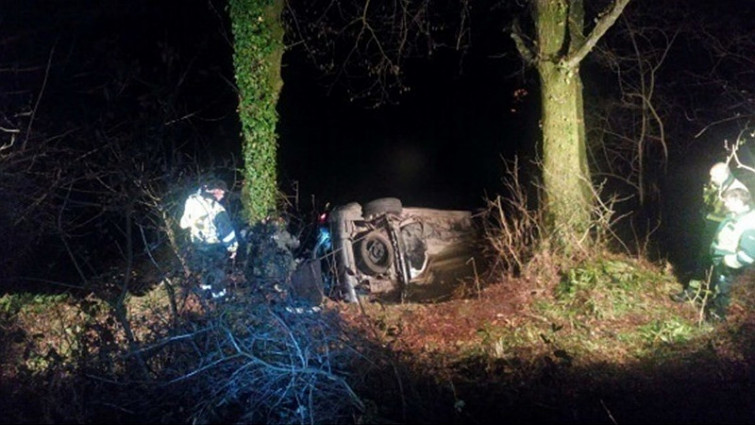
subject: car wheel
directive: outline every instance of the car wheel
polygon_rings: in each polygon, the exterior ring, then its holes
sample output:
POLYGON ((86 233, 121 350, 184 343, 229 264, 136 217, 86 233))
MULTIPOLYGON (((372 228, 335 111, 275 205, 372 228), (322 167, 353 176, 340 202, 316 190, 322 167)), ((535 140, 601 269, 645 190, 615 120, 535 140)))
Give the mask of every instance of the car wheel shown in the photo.
POLYGON ((402 212, 402 202, 397 198, 388 197, 390 198, 380 198, 369 202, 364 205, 363 211, 366 218, 368 218, 386 213, 399 214, 402 212))
POLYGON ((372 275, 386 272, 392 266, 394 252, 390 241, 386 235, 376 230, 365 235, 356 245, 356 260, 359 267, 366 273, 372 275))

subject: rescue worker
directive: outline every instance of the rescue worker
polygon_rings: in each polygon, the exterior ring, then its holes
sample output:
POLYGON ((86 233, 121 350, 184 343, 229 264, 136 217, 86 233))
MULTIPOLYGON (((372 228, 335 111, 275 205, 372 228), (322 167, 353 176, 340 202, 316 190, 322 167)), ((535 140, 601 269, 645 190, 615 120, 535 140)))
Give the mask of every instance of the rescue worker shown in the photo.
POLYGON ((737 188, 749 191, 747 187, 739 180, 735 177, 726 163, 718 162, 711 167, 710 172, 710 180, 704 191, 704 198, 707 210, 706 220, 720 223, 725 217, 727 213, 723 205, 722 198, 722 194, 728 190, 737 188))
POLYGON ((755 211, 752 207, 752 199, 748 190, 740 188, 734 188, 726 191, 722 196, 727 215, 718 228, 713 242, 710 249, 713 266, 713 273, 711 278, 712 290, 714 290, 713 301, 709 312, 714 319, 724 319, 730 302, 731 287, 737 275, 746 267, 755 263, 755 211))
POLYGON ((183 214, 180 221, 180 228, 189 229, 192 248, 190 258, 191 267, 201 274, 200 283, 200 289, 206 291, 214 299, 223 298, 227 293, 224 285, 225 277, 225 266, 228 259, 234 259, 238 249, 238 242, 229 215, 224 207, 220 203, 228 189, 224 181, 217 179, 211 179, 196 192, 192 194, 186 199, 183 214))
POLYGON ((703 190, 704 209, 703 214, 704 222, 701 239, 701 247, 697 257, 697 266, 690 281, 686 283, 684 290, 671 296, 674 301, 681 302, 695 299, 700 293, 700 285, 709 270, 711 263, 710 246, 722 221, 726 218, 728 212, 725 208, 722 195, 729 189, 739 189, 749 192, 748 187, 735 177, 727 163, 719 162, 711 167, 709 173, 710 179, 703 190))

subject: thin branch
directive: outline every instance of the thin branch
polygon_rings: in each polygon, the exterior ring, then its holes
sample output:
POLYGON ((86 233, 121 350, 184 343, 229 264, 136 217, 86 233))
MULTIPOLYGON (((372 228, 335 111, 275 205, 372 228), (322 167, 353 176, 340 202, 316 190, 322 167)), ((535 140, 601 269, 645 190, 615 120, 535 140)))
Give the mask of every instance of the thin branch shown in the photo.
POLYGON ((745 116, 737 114, 735 116, 729 117, 719 120, 712 122, 704 127, 697 133, 692 137, 697 138, 703 135, 707 130, 716 125, 732 121, 740 120, 753 117, 753 115, 747 115, 745 116))
POLYGON ((69 199, 72 187, 69 183, 68 191, 65 198, 63 203, 60 208, 57 219, 58 230, 60 235, 61 240, 79 275, 82 280, 87 287, 88 285, 88 281, 85 274, 81 268, 79 264, 66 239, 65 233, 62 228, 62 218, 63 212, 69 199))
POLYGON ((45 74, 40 92, 37 98, 28 123, 27 128, 26 136, 24 141, 21 147, 22 150, 25 150, 31 133, 31 129, 35 118, 36 112, 39 106, 42 97, 45 90, 46 86, 49 76, 49 72, 51 68, 52 59, 55 51, 55 46, 53 46, 48 57, 47 65, 45 70, 45 74))
POLYGON ((518 51, 520 55, 527 64, 531 65, 536 62, 536 53, 526 41, 523 33, 519 24, 518 19, 515 19, 511 30, 510 35, 513 40, 518 51))

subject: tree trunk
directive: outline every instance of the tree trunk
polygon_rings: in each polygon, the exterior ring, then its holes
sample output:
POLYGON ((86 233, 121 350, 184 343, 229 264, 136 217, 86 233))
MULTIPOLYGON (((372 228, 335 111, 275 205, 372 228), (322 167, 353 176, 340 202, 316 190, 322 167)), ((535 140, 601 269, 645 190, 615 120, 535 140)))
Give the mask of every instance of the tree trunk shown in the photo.
POLYGON ((582 87, 577 70, 560 70, 556 64, 541 62, 538 67, 541 85, 542 121, 543 176, 546 199, 546 211, 548 222, 561 242, 568 244, 582 237, 589 226, 592 203, 592 196, 589 169, 586 160, 585 132, 581 91, 582 87))
POLYGON ((586 150, 584 112, 581 81, 579 73, 579 61, 568 62, 563 59, 569 57, 584 40, 582 29, 582 0, 535 0, 534 5, 535 21, 537 32, 537 49, 534 63, 538 71, 541 85, 543 178, 546 198, 545 203, 547 223, 556 236, 556 240, 567 252, 590 240, 585 236, 590 224, 593 199, 586 150))
POLYGON ((281 61, 284 48, 283 41, 284 30, 281 21, 284 0, 229 0, 229 8, 234 38, 234 64, 239 95, 239 114, 242 126, 244 170, 244 181, 242 191, 242 201, 247 219, 251 222, 261 220, 276 210, 278 189, 277 184, 277 138, 276 127, 278 119, 276 108, 279 94, 282 88, 281 61))

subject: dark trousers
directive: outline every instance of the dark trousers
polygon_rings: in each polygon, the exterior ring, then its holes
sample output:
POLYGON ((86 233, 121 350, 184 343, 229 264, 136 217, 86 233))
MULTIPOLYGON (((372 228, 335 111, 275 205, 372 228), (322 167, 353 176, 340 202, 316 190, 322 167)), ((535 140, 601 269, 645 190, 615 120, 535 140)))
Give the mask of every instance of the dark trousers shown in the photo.
POLYGON ((711 306, 711 311, 723 318, 726 314, 731 301, 731 293, 732 287, 737 277, 740 273, 740 270, 730 268, 720 264, 714 267, 713 274, 711 278, 711 289, 713 292, 713 298, 711 306))
POLYGON ((215 245, 207 244, 195 244, 191 246, 189 257, 189 265, 193 273, 196 273, 199 277, 199 281, 200 289, 207 290, 216 293, 225 289, 226 265, 228 256, 224 247, 219 244, 215 245))
POLYGON ((703 280, 713 264, 713 260, 711 254, 711 245, 716 235, 716 232, 720 224, 719 221, 704 219, 704 225, 700 241, 700 247, 697 256, 697 262, 698 266, 694 272, 693 278, 703 280))

